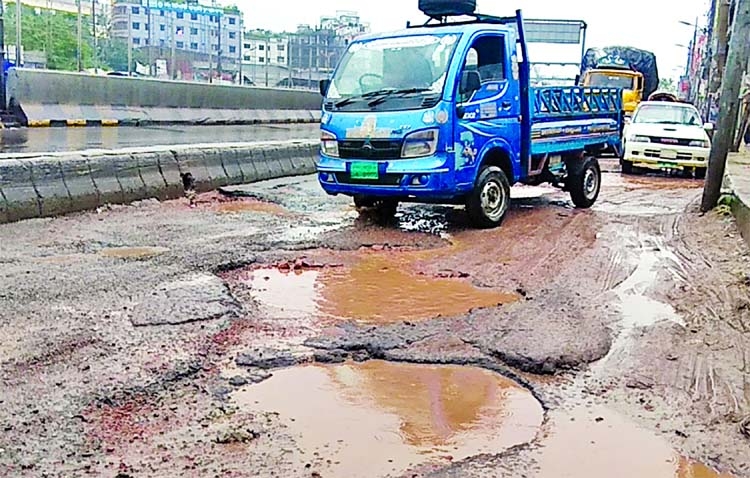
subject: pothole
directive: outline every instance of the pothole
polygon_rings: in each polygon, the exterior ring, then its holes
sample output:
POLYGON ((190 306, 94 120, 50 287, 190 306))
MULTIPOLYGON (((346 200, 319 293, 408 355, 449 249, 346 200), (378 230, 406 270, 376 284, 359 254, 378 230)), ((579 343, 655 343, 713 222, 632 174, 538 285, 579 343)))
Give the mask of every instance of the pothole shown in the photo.
POLYGON ((409 271, 410 261, 397 253, 362 253, 352 266, 288 272, 273 269, 255 270, 249 279, 253 297, 270 317, 287 318, 311 317, 321 320, 352 320, 365 323, 380 324, 396 323, 407 320, 423 320, 443 316, 454 316, 463 314, 474 308, 492 307, 517 301, 518 295, 487 289, 479 289, 466 280, 451 278, 439 278, 415 274, 409 271))
POLYGON ((541 441, 540 446, 532 455, 538 466, 537 478, 626 478, 637 477, 660 478, 731 478, 731 475, 721 474, 707 466, 680 455, 661 437, 639 427, 613 411, 601 406, 590 406, 583 408, 576 408, 551 414, 549 424, 550 430, 541 441))
POLYGON ((542 423, 544 414, 541 404, 528 391, 509 379, 479 368, 452 366, 429 366, 372 361, 331 366, 310 365, 278 371, 268 381, 239 390, 232 398, 243 409, 278 413, 282 421, 296 437, 300 453, 288 457, 300 461, 300 470, 307 466, 322 476, 348 478, 382 476, 406 471, 427 464, 446 464, 480 454, 496 454, 515 446, 533 441, 542 423))

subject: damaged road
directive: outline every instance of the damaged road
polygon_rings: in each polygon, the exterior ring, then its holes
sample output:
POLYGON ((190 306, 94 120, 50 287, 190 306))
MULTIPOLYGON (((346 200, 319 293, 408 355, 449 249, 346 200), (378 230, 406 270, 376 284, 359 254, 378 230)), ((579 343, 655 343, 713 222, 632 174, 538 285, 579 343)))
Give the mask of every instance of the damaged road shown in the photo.
POLYGON ((513 190, 518 199, 502 228, 490 231, 471 230, 460 208, 404 205, 389 225, 354 210, 347 199, 324 197, 311 177, 269 181, 164 204, 152 201, 90 213, 4 225, 0 230, 1 407, 0 470, 8 476, 189 476, 332 477, 567 476, 750 477, 747 430, 750 411, 750 291, 748 250, 730 218, 719 213, 699 216, 695 203, 700 182, 605 173, 601 200, 592 211, 576 211, 560 193, 536 187, 513 190), (367 470, 356 466, 363 452, 372 458, 367 470))

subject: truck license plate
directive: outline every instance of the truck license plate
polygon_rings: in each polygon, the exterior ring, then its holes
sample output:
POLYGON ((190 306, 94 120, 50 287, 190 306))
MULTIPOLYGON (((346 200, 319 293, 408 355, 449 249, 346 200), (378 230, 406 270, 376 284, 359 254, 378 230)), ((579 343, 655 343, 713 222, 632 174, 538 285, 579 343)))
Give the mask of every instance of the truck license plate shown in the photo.
POLYGON ((351 164, 350 175, 351 179, 370 180, 377 179, 379 178, 378 163, 374 162, 355 162, 351 164))

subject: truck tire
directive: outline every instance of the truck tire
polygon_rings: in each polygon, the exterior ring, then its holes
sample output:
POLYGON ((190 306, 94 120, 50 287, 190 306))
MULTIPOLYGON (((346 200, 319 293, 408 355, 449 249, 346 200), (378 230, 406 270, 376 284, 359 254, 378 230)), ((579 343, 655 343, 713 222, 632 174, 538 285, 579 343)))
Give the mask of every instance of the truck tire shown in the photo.
POLYGON ((695 178, 700 180, 704 180, 706 176, 707 168, 702 168, 700 167, 695 169, 695 178))
POLYGON ((633 164, 631 161, 621 160, 621 165, 622 173, 628 175, 633 174, 633 164))
POLYGON ((591 157, 587 157, 581 160, 576 160, 568 162, 568 177, 566 183, 567 188, 570 193, 573 202, 577 208, 586 209, 591 207, 596 201, 599 195, 601 187, 601 171, 600 166, 596 158, 591 157))
POLYGON ((355 195, 353 198, 354 204, 357 209, 361 209, 374 207, 375 199, 367 196, 361 195, 355 195))
POLYGON ((509 209, 511 200, 509 180, 503 170, 494 166, 485 166, 480 172, 473 190, 467 199, 466 206, 467 212, 472 224, 476 227, 483 228, 492 228, 497 227, 501 224, 509 209))
POLYGON ((455 16, 474 14, 476 10, 476 0, 419 0, 419 10, 428 16, 432 17, 455 16))

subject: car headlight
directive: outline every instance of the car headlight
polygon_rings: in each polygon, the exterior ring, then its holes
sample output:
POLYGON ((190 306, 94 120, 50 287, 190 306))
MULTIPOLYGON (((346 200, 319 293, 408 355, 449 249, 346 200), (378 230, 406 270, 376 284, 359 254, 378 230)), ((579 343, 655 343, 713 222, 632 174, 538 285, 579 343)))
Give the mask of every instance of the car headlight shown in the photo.
POLYGON ((631 135, 628 139, 628 141, 635 142, 646 143, 650 143, 651 141, 650 137, 646 136, 638 135, 631 135))
POLYGON ((416 132, 406 136, 403 144, 401 156, 403 158, 414 158, 428 156, 434 154, 437 148, 439 132, 437 129, 430 129, 416 132))
POLYGON ((321 152, 326 155, 333 157, 339 157, 339 152, 338 143, 337 139, 335 135, 331 133, 326 131, 321 131, 321 152))
POLYGON ((704 148, 708 148, 710 143, 706 140, 691 140, 689 144, 690 147, 704 148))

